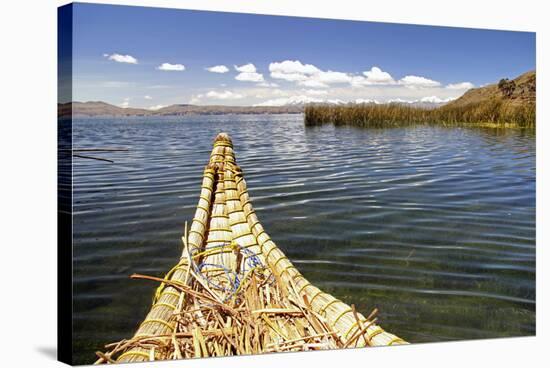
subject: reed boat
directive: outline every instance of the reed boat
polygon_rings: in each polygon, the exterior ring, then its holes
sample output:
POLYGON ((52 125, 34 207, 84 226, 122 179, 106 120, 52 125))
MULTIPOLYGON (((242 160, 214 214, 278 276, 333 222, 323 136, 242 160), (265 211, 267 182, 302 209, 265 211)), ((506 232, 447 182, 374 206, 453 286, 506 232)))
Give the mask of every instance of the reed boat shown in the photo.
POLYGON ((313 285, 299 271, 277 246, 260 223, 252 205, 242 170, 237 164, 231 139, 226 133, 220 133, 215 139, 209 162, 205 168, 196 212, 190 226, 184 228, 182 256, 174 267, 162 278, 133 274, 132 278, 150 280, 160 283, 154 295, 152 307, 132 338, 106 345, 106 352, 96 352, 99 358, 95 364, 165 360, 289 351, 301 351, 355 347, 369 347, 408 344, 402 339, 377 325, 376 310, 366 315, 313 285))

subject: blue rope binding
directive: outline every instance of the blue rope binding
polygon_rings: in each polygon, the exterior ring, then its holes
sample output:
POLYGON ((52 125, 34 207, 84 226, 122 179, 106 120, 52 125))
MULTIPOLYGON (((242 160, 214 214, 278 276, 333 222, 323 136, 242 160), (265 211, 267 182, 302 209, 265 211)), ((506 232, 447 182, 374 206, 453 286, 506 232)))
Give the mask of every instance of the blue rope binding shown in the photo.
MULTIPOLYGON (((223 265, 205 262, 198 263, 192 262, 193 267, 196 274, 206 281, 209 286, 229 294, 224 300, 224 302, 236 295, 242 281, 240 275, 246 275, 247 271, 257 267, 263 267, 263 264, 258 256, 250 250, 239 245, 235 244, 246 259, 246 261, 241 264, 241 269, 239 273, 229 269, 223 265), (230 287, 228 288, 218 283, 213 282, 210 278, 204 276, 201 270, 205 267, 213 267, 222 269, 229 283, 230 287)), ((222 244, 213 246, 206 248, 209 250, 220 248, 224 248, 231 243, 224 243, 222 244)))

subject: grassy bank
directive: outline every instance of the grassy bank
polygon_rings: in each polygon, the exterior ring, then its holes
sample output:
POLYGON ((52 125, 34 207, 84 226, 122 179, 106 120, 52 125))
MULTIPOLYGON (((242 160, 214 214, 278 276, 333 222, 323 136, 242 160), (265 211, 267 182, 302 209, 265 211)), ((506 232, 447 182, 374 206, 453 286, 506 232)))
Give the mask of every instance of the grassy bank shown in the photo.
POLYGON ((423 124, 436 124, 448 126, 485 126, 508 127, 535 127, 536 111, 535 104, 515 105, 506 104, 501 100, 495 99, 486 101, 459 106, 448 105, 429 109, 399 104, 385 104, 381 105, 369 104, 353 104, 341 106, 335 105, 310 105, 305 108, 305 126, 314 126, 329 123, 337 125, 348 125, 366 127, 392 127, 423 124))

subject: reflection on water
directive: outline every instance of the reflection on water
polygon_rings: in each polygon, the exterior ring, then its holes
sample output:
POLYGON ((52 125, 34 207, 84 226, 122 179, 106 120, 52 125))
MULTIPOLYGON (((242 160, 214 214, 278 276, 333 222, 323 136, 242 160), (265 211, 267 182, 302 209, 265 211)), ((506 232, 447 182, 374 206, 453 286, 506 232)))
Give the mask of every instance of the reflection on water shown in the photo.
POLYGON ((269 234, 310 281, 364 312, 379 308, 381 326, 413 343, 535 334, 535 130, 508 130, 423 127, 396 129, 362 129, 328 126, 304 128, 301 115, 259 116, 200 116, 171 118, 81 119, 74 123, 75 147, 127 147, 131 151, 102 154, 116 163, 74 159, 74 287, 75 355, 79 363, 91 363, 100 345, 130 336, 148 311, 155 284, 128 279, 133 272, 162 276, 177 260, 182 249, 180 239, 185 221, 191 221, 198 199, 203 167, 207 163, 214 136, 224 130, 233 137, 238 161, 244 172, 257 213, 269 234))

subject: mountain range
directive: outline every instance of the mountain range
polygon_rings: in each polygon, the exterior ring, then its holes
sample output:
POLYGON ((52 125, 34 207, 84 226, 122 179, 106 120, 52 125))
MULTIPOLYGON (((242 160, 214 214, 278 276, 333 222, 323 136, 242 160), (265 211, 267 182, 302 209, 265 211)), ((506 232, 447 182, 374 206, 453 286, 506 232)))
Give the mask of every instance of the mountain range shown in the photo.
MULTIPOLYGON (((107 117, 142 116, 170 116, 193 115, 248 114, 295 114, 304 112, 304 108, 309 102, 305 102, 294 101, 288 104, 280 106, 242 106, 208 105, 176 104, 154 110, 139 108, 133 108, 129 107, 125 108, 117 106, 101 101, 96 101, 80 102, 73 102, 58 104, 58 115, 61 117, 67 117, 71 116, 71 110, 73 117, 99 117, 103 116, 107 117)), ((434 101, 429 99, 415 101, 395 100, 390 103, 399 103, 426 108, 437 107, 447 102, 434 101)), ((341 105, 346 105, 345 102, 338 100, 329 100, 315 103, 318 104, 341 105)), ((355 103, 366 104, 380 104, 375 100, 359 100, 355 103)))
POLYGON ((111 116, 115 117, 134 116, 170 116, 193 115, 247 114, 270 114, 299 113, 303 113, 303 105, 273 106, 235 106, 176 104, 168 106, 155 110, 136 108, 124 108, 116 106, 100 101, 91 101, 87 102, 71 102, 62 104, 58 104, 58 116, 65 117, 71 116, 71 110, 73 117, 88 117, 111 116))

